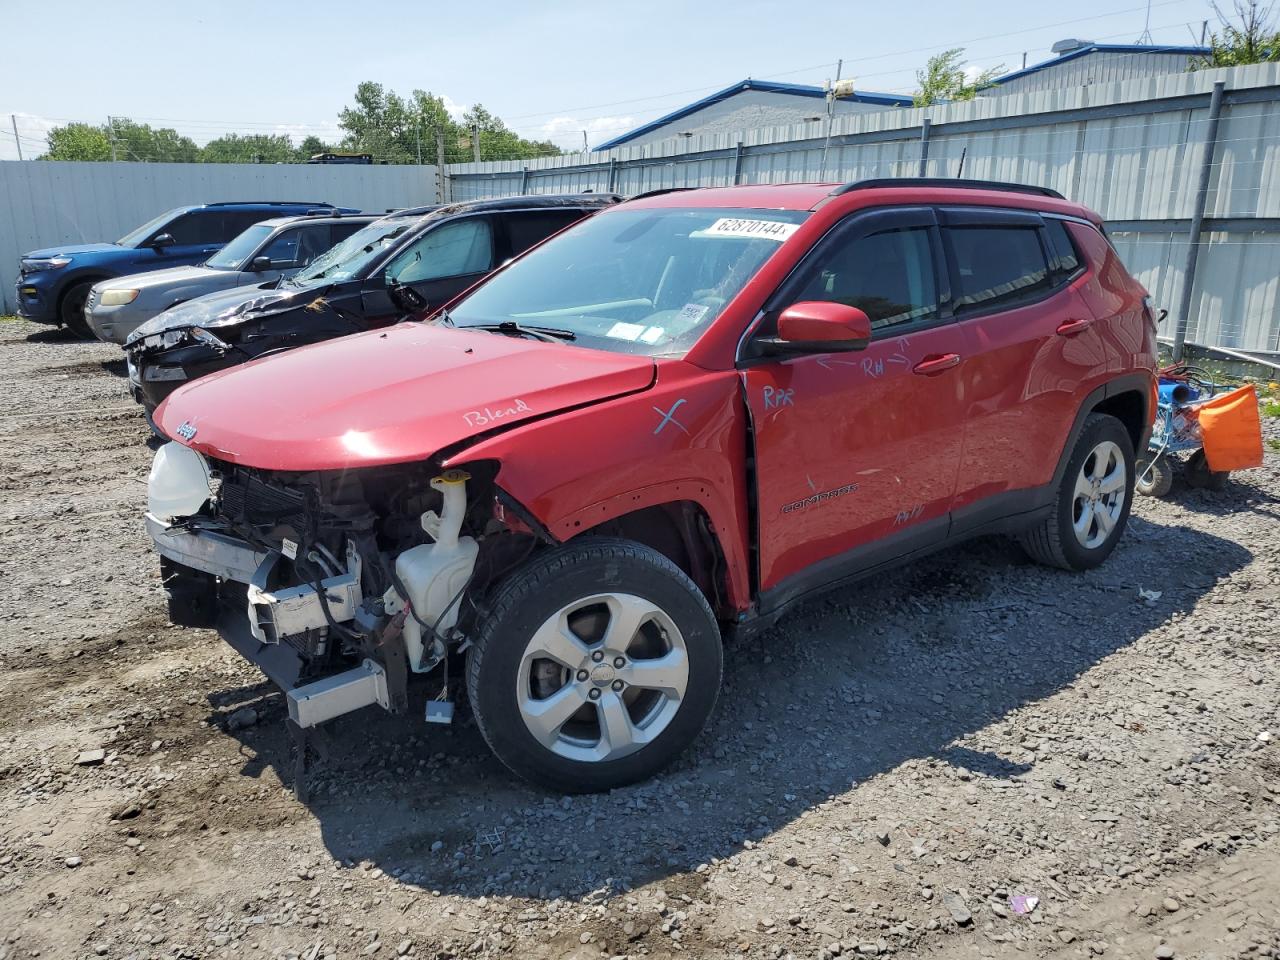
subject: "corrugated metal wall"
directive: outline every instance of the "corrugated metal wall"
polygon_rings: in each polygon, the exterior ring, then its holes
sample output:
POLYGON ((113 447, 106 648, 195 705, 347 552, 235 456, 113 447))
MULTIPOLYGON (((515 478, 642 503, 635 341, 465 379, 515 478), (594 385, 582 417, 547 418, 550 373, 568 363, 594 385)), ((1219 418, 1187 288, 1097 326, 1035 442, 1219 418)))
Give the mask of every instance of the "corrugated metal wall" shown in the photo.
POLYGON ((998 86, 986 92, 984 96, 1000 96, 1061 87, 1120 82, 1139 78, 1186 71, 1193 58, 1185 53, 1159 53, 1146 50, 1138 52, 1097 52, 1060 62, 1051 62, 1042 69, 1025 76, 1002 82, 998 86))
POLYGON ((434 202, 438 191, 435 166, 292 164, 168 164, 13 161, 0 163, 0 308, 0 313, 11 313, 16 305, 14 288, 19 258, 27 251, 73 242, 110 242, 168 209, 187 204, 233 200, 304 200, 377 211, 434 202))
POLYGON ((923 120, 930 120, 926 174, 1046 184, 1100 212, 1111 224, 1116 243, 1129 266, 1165 308, 1174 307, 1180 288, 1198 173, 1204 157, 1209 96, 1215 81, 1225 81, 1227 92, 1212 170, 1206 227, 1193 296, 1189 341, 1250 350, 1280 352, 1280 64, 1273 63, 1007 95, 923 110, 901 109, 836 119, 829 148, 801 125, 708 136, 535 161, 451 165, 448 172, 452 199, 612 189, 626 195, 662 188, 916 176, 921 168, 923 120))

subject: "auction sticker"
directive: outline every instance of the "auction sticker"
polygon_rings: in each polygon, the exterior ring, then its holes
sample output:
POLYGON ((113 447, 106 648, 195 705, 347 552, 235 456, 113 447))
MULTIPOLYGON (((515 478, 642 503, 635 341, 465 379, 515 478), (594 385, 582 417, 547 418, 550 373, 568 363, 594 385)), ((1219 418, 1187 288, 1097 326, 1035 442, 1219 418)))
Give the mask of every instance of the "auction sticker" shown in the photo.
POLYGON ((607 332, 608 337, 631 341, 635 341, 645 329, 645 325, 622 322, 621 321, 614 324, 607 332))
POLYGON ((787 239, 799 228, 799 224, 765 220, 734 218, 720 218, 709 227, 697 233, 701 236, 736 237, 751 238, 763 238, 782 242, 787 239))

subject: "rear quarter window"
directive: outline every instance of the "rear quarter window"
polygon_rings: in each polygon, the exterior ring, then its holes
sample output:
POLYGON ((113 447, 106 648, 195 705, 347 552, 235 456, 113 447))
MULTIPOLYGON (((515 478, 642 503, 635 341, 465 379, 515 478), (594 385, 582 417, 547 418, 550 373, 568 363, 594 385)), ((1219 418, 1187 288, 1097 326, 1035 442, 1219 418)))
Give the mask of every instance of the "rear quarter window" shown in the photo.
POLYGON ((1071 275, 1081 267, 1081 261, 1064 222, 1057 219, 1045 217, 1046 239, 1049 243, 1050 265, 1052 272, 1062 275, 1071 275))
POLYGON ((1040 238, 1040 231, 1033 227, 1009 226, 955 226, 944 228, 943 235, 949 249, 953 272, 954 302, 957 310, 971 310, 1010 305, 1034 299, 1049 289, 1052 284, 1048 259, 1040 238))

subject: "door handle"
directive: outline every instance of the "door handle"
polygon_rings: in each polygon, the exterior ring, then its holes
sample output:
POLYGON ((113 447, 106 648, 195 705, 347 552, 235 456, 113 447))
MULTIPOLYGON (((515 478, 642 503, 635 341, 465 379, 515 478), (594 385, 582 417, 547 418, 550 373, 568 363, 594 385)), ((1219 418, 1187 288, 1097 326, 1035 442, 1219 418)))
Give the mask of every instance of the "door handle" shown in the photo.
POLYGON ((1056 328, 1057 335, 1064 336, 1073 336, 1082 332, 1092 326, 1093 321, 1090 319, 1077 319, 1066 320, 1056 328))
POLYGON ((928 358, 915 365, 912 373, 929 376, 935 375, 960 364, 961 360, 960 354, 950 353, 928 358))

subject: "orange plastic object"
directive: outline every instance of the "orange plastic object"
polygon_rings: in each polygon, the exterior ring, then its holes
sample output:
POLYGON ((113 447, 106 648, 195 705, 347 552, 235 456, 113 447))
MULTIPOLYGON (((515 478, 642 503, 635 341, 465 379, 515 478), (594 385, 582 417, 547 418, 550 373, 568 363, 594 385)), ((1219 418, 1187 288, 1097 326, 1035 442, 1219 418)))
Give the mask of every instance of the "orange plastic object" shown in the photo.
POLYGON ((1252 384, 1208 401, 1199 407, 1199 421, 1202 433, 1204 451, 1209 468, 1217 473, 1260 466, 1263 458, 1261 428, 1256 390, 1252 384))

